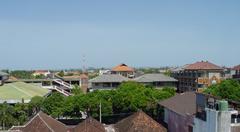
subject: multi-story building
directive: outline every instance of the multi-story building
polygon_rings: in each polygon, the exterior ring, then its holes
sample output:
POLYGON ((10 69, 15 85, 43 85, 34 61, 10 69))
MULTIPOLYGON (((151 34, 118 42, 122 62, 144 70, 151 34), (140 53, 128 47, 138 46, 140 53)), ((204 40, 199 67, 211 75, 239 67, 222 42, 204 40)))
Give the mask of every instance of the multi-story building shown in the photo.
POLYGON ((235 107, 240 104, 238 103, 240 102, 232 101, 227 101, 219 99, 211 95, 208 95, 200 93, 196 93, 196 115, 194 119, 193 132, 239 132, 240 130, 240 117, 239 112, 235 107))
POLYGON ((232 69, 236 72, 235 73, 233 76, 234 79, 236 79, 240 80, 240 65, 236 66, 232 69))
POLYGON ((196 91, 202 89, 200 88, 205 88, 213 84, 220 83, 224 76, 224 73, 223 68, 207 61, 200 61, 202 62, 198 62, 191 64, 189 64, 177 69, 172 71, 173 72, 172 76, 179 81, 178 86, 178 90, 179 92, 192 91, 196 91))

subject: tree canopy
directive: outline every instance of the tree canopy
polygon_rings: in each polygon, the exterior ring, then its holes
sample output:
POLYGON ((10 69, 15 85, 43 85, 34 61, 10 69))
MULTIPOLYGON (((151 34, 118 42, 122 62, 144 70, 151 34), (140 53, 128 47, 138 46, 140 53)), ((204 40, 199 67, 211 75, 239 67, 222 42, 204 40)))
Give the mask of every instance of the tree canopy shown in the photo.
POLYGON ((215 96, 222 97, 220 98, 228 99, 236 101, 240 101, 240 85, 239 81, 234 80, 232 79, 228 79, 230 80, 225 80, 218 84, 214 85, 211 86, 207 88, 204 92, 205 93, 211 94, 215 96))

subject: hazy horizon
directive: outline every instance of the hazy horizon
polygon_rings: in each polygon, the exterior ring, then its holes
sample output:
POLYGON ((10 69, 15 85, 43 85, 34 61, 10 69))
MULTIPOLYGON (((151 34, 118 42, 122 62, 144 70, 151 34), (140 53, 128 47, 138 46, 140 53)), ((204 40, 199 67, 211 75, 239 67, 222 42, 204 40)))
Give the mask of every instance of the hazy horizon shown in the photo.
POLYGON ((133 67, 149 67, 172 66, 179 66, 203 60, 207 60, 218 65, 232 67, 240 63, 237 57, 240 56, 240 1, 219 1, 215 0, 211 1, 161 1, 154 0, 150 1, 135 0, 131 1, 112 1, 108 0, 98 1, 59 1, 55 0, 51 1, 34 1, 26 0, 22 1, 12 0, 10 1, 0 1, 0 44, 1 58, 0 69, 59 69, 82 68, 84 64, 87 67, 112 67, 121 63, 125 63, 133 67), (85 57, 85 64, 82 63, 85 57))

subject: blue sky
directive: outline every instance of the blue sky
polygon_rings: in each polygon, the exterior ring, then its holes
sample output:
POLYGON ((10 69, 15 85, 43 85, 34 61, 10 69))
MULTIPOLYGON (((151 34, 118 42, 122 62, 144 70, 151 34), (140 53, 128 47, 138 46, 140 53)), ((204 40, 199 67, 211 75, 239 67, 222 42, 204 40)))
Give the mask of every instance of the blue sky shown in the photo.
POLYGON ((220 65, 232 66, 239 64, 240 48, 240 1, 236 0, 228 1, 218 0, 184 1, 153 0, 149 1, 143 0, 122 0, 118 1, 108 0, 91 0, 87 1, 61 0, 40 0, 38 1, 14 0, 4 1, 0 1, 0 44, 1 58, 0 69, 43 69, 80 68, 83 66, 82 61, 84 55, 86 60, 85 65, 96 67, 111 67, 123 62, 135 67, 148 66, 176 66, 203 60, 208 60, 220 65))

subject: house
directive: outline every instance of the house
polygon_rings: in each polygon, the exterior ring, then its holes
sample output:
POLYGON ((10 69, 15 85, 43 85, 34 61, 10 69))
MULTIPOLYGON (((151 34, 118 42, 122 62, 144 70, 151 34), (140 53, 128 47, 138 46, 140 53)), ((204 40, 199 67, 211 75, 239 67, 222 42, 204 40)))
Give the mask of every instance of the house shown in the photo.
POLYGON ((186 93, 177 94, 174 96, 168 99, 159 102, 159 107, 160 107, 164 110, 163 117, 159 117, 167 124, 168 128, 168 131, 171 132, 192 132, 194 116, 196 112, 196 96, 194 92, 184 92, 186 93))
POLYGON ((106 69, 102 69, 100 70, 99 71, 99 75, 107 74, 111 74, 111 70, 106 69))
POLYGON ((51 74, 49 70, 38 70, 34 71, 35 72, 31 75, 35 76, 39 76, 42 75, 46 77, 51 74))
POLYGON ((233 76, 234 79, 240 80, 240 65, 236 66, 232 69, 235 71, 235 72, 233 76))
POLYGON ((133 79, 134 81, 145 84, 145 85, 149 85, 154 87, 159 88, 167 86, 174 87, 176 88, 177 86, 177 82, 179 82, 175 79, 171 77, 167 76, 163 74, 145 74, 143 75, 133 79))
POLYGON ((196 115, 194 119, 193 132, 239 132, 240 130, 240 116, 239 111, 234 108, 236 106, 240 104, 240 102, 232 101, 228 101, 217 98, 211 95, 200 93, 196 93, 196 102, 197 108, 196 115))
POLYGON ((14 126, 8 130, 11 132, 68 132, 68 128, 65 125, 51 117, 42 112, 39 112, 28 122, 24 125, 22 126, 14 126))
POLYGON ((118 122, 114 125, 115 132, 167 132, 167 129, 163 126, 154 120, 142 111, 138 111, 132 115, 118 122))
POLYGON ((4 83, 9 77, 10 76, 6 73, 0 71, 0 86, 4 84, 4 83))
POLYGON ((80 123, 71 130, 71 132, 104 132, 106 131, 104 127, 100 122, 95 119, 91 117, 88 118, 82 122, 80 123))
POLYGON ((112 67, 111 74, 118 74, 128 78, 134 78, 135 69, 134 71, 134 69, 130 67, 125 64, 121 64, 117 66, 113 68, 112 67))
POLYGON ((51 117, 41 111, 35 115, 32 119, 24 125, 22 126, 14 126, 8 130, 11 132, 105 132, 105 129, 103 125, 99 122, 93 118, 90 117, 85 120, 77 125, 78 126, 68 126, 51 117))
POLYGON ((129 80, 129 79, 121 75, 117 74, 105 74, 103 75, 97 76, 97 77, 90 80, 89 81, 90 83, 89 88, 92 90, 96 90, 101 89, 99 90, 108 89, 113 89, 118 87, 121 83, 129 80))
POLYGON ((178 86, 178 91, 180 92, 191 91, 195 91, 200 90, 203 88, 205 88, 213 84, 220 83, 224 76, 224 69, 210 62, 206 61, 200 61, 202 62, 198 62, 191 64, 185 65, 185 66, 173 71, 173 75, 172 76, 179 81, 178 86))

